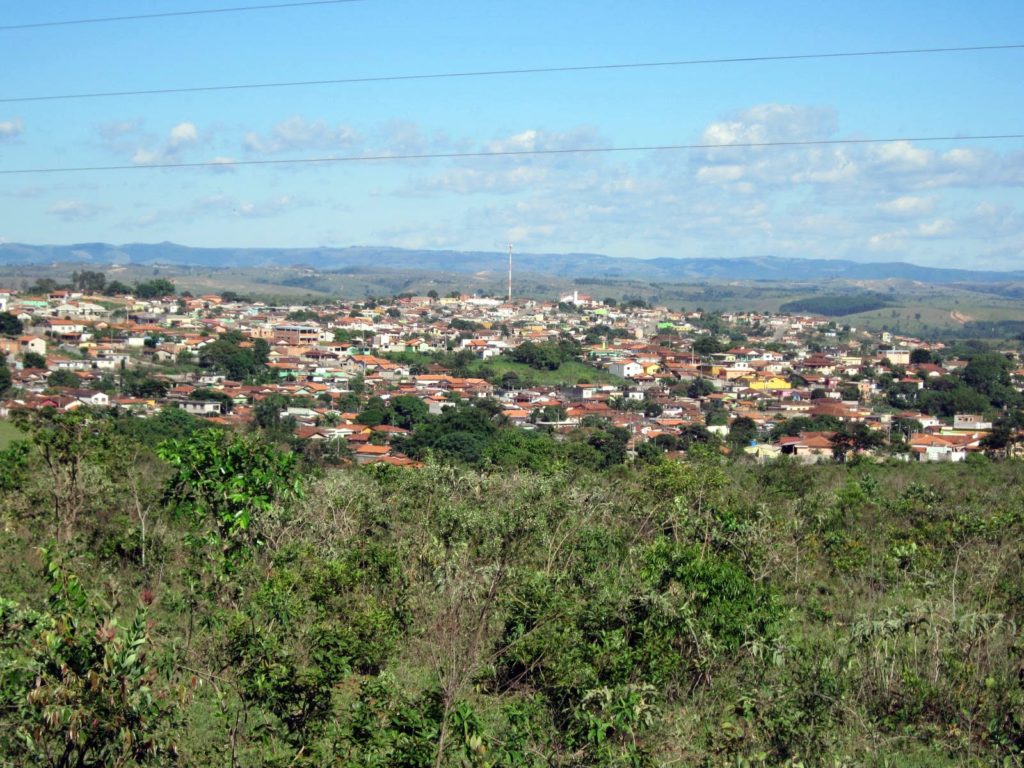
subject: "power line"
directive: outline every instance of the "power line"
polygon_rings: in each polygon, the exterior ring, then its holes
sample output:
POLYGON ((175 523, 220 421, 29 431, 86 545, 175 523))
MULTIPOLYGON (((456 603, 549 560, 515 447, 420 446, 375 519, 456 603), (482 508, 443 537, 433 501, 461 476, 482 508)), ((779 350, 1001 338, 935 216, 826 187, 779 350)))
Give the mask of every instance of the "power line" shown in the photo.
POLYGON ((700 65, 731 64, 843 58, 870 57, 1024 49, 1024 44, 1007 44, 955 47, 839 52, 683 60, 568 66, 415 74, 293 81, 115 91, 0 98, 0 103, 46 101, 207 92, 354 84, 499 76, 677 67, 700 65))
POLYGON ((1024 133, 964 136, 932 136, 758 142, 724 144, 678 144, 616 147, 589 147, 522 150, 407 154, 389 154, 354 156, 277 159, 229 160, 175 163, 12 169, 0 169, 0 175, 168 169, 203 168, 229 168, 239 166, 260 166, 364 162, 542 156, 581 154, 596 154, 713 149, 766 148, 881 144, 905 142, 978 141, 1024 139, 1024 133))
POLYGON ((222 8, 166 12, 158 13, 57 21, 31 23, 25 24, 0 26, 0 31, 8 31, 50 27, 151 19, 173 17, 218 14, 288 8, 312 6, 330 5, 357 2, 362 0, 305 0, 298 2, 278 3, 274 4, 241 6, 222 8))

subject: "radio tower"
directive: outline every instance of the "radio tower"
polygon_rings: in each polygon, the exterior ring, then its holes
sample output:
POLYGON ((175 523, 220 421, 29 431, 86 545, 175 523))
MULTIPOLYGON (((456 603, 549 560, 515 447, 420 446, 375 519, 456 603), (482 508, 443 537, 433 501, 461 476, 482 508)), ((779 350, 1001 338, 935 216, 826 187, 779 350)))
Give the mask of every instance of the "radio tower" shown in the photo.
POLYGON ((507 299, 508 303, 512 303, 512 269, 513 247, 511 242, 508 247, 509 258, 508 277, 508 290, 507 299))

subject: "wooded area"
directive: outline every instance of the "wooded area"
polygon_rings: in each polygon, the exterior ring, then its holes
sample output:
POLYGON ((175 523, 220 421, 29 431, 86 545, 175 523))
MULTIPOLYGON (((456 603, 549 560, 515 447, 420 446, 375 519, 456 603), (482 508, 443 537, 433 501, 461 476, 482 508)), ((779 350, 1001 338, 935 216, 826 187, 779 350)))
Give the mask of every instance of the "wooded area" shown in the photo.
POLYGON ((387 466, 320 470, 262 436, 201 428, 195 419, 120 419, 83 409, 71 414, 39 414, 20 424, 30 439, 7 448, 0 464, 0 583, 0 754, 5 765, 155 765, 293 766, 878 765, 910 766, 1019 764, 1024 746, 1024 657, 1017 630, 1024 598, 1021 540, 1024 503, 1021 463, 978 460, 965 465, 728 463, 719 452, 695 445, 687 463, 659 460, 595 471, 558 454, 536 471, 435 463, 413 471, 387 466))

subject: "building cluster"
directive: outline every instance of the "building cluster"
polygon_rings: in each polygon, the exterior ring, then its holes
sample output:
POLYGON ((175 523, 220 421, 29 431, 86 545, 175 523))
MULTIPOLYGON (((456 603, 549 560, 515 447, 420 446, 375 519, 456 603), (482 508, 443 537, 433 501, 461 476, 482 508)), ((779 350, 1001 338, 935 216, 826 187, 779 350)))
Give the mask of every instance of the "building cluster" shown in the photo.
MULTIPOLYGON (((674 449, 697 430, 718 435, 730 448, 765 458, 788 454, 810 462, 832 457, 835 429, 779 435, 774 426, 798 417, 844 425, 863 425, 889 446, 898 428, 908 458, 924 461, 959 461, 981 448, 993 425, 980 412, 941 419, 916 410, 901 410, 885 399, 885 387, 924 388, 930 379, 952 376, 966 361, 942 355, 943 345, 885 333, 871 334, 820 317, 751 312, 715 314, 595 300, 575 292, 555 301, 425 296, 312 305, 274 306, 261 302, 188 295, 150 299, 94 297, 64 290, 34 296, 0 288, 0 310, 20 320, 21 333, 0 338, 0 352, 12 374, 12 388, 0 408, 0 418, 19 408, 73 409, 85 405, 117 407, 146 417, 170 405, 225 425, 245 426, 265 399, 280 394, 281 414, 298 439, 344 445, 357 462, 413 463, 391 447, 392 440, 407 430, 388 424, 367 425, 358 415, 370 397, 414 396, 436 415, 460 400, 489 397, 498 402, 508 423, 521 428, 568 432, 596 417, 629 431, 631 451, 649 442, 674 449), (557 369, 546 371, 508 362, 521 344, 552 345, 568 340, 576 351, 572 380, 557 381, 557 369), (226 337, 241 351, 261 350, 260 375, 232 377, 231 369, 207 360, 203 351, 226 337), (122 382, 140 377, 163 384, 148 391, 127 391, 122 382), (745 425, 742 442, 728 439, 737 422, 745 425), (932 351, 941 362, 922 361, 914 350, 932 351)), ((1013 381, 1020 390, 1024 373, 1018 361, 1013 381)))

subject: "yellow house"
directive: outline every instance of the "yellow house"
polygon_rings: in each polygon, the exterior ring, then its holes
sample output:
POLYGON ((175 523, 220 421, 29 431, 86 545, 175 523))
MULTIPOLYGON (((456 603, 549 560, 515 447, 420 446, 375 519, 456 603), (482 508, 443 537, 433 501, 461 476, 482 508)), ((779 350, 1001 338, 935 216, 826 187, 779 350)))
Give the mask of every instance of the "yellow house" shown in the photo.
POLYGON ((753 390, 761 390, 784 391, 792 388, 789 382, 785 379, 779 376, 766 376, 762 377, 750 376, 740 380, 744 385, 753 390))
POLYGON ((649 375, 653 375, 661 372, 661 367, 659 363, 653 362, 646 362, 641 364, 645 374, 649 375))

